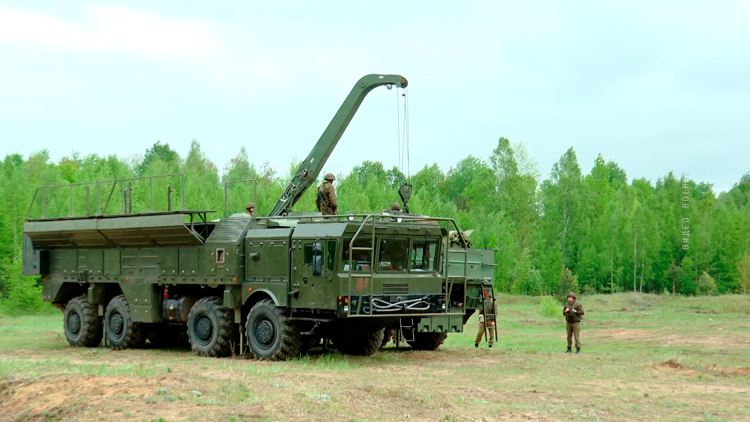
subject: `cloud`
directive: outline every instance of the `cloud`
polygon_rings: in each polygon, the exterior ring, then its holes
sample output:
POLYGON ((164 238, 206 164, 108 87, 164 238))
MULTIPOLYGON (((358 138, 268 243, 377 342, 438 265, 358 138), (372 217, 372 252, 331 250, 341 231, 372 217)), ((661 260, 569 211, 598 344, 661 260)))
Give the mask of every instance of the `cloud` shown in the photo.
POLYGON ((7 8, 0 8, 0 46, 41 49, 68 53, 73 52, 96 53, 125 53, 159 59, 205 59, 213 55, 221 44, 218 30, 209 24, 194 20, 183 20, 155 15, 132 9, 113 6, 97 6, 87 10, 85 21, 64 20, 53 16, 7 8))

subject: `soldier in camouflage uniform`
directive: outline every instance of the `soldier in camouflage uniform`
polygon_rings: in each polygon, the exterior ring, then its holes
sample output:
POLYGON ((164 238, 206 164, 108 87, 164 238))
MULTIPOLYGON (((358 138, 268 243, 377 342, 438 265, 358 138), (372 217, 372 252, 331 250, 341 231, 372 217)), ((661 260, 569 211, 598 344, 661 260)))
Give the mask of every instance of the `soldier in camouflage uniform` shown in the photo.
POLYGON ((250 215, 253 216, 255 211, 255 204, 252 202, 250 202, 246 204, 246 211, 245 213, 250 215))
POLYGON ((495 341, 495 329, 497 308, 494 300, 488 298, 485 300, 484 309, 479 311, 479 329, 476 336, 475 343, 475 347, 478 347, 487 330, 489 332, 489 338, 488 342, 490 349, 495 341))
POLYGON ((335 189, 332 182, 335 180, 335 176, 331 173, 327 173, 324 178, 324 182, 319 186, 317 193, 316 204, 319 211, 324 215, 333 215, 337 214, 337 199, 335 189))
POLYGON ((564 305, 563 314, 566 319, 567 341, 567 349, 565 353, 571 353, 572 339, 574 336, 575 340, 576 354, 580 353, 581 346, 580 339, 580 322, 584 313, 582 305, 577 302, 577 295, 573 292, 569 292, 567 296, 567 301, 564 305))

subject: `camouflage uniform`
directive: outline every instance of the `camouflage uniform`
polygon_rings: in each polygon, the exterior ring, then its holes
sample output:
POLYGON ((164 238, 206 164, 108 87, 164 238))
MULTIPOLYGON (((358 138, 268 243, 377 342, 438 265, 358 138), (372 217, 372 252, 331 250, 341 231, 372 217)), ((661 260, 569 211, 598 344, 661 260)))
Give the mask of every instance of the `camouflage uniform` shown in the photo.
POLYGON ((250 215, 253 216, 254 216, 255 208, 255 204, 252 202, 246 204, 246 211, 245 213, 250 215))
POLYGON ((322 183, 318 189, 316 201, 317 209, 324 215, 333 215, 337 214, 337 199, 335 189, 332 183, 335 179, 334 175, 331 173, 325 174, 325 180, 323 184, 322 183))
POLYGON ((580 339, 580 322, 584 313, 582 305, 576 301, 577 297, 574 292, 570 292, 567 297, 574 300, 572 304, 568 301, 564 304, 563 311, 566 320, 567 342, 567 349, 566 353, 571 353, 572 341, 575 338, 576 353, 580 353, 581 346, 580 339))
POLYGON ((495 329, 497 309, 494 301, 487 300, 485 304, 484 310, 480 310, 479 315, 479 328, 475 340, 475 348, 481 343, 483 337, 488 330, 489 332, 489 347, 492 347, 495 340, 495 329), (484 314, 486 309, 486 315, 484 314))

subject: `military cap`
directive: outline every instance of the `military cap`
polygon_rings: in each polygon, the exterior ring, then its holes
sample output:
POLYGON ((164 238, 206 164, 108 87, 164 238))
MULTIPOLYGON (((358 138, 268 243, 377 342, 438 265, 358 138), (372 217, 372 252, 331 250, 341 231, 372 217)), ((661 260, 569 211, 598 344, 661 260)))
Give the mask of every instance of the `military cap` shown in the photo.
POLYGON ((400 204, 397 202, 393 202, 391 206, 391 210, 398 211, 402 210, 401 209, 400 204))
POLYGON ((571 291, 571 292, 568 293, 567 297, 574 297, 572 298, 577 299, 577 297, 576 293, 571 291))
POLYGON ((334 181, 335 179, 335 177, 333 173, 328 173, 324 176, 324 180, 330 181, 334 181))
POLYGON ((247 202, 246 209, 248 210, 252 208, 255 208, 255 206, 254 202, 249 202, 248 204, 247 202))

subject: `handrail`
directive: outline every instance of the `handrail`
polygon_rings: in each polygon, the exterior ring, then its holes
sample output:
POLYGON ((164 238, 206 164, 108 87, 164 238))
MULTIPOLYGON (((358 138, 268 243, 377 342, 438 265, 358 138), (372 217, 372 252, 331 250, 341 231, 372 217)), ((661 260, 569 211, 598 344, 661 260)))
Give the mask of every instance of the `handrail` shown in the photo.
MULTIPOLYGON (((350 312, 352 311, 352 289, 353 251, 370 249, 370 266, 371 270, 369 275, 370 299, 372 302, 374 294, 374 283, 373 283, 375 260, 374 256, 376 247, 375 242, 375 217, 397 218, 393 215, 378 213, 379 214, 355 215, 351 214, 345 216, 349 222, 354 220, 349 217, 363 217, 362 221, 349 243, 348 282, 348 293, 350 312), (358 237, 369 222, 372 227, 370 248, 358 247, 353 246, 358 237)), ((448 284, 448 280, 463 279, 464 296, 466 293, 468 274, 468 252, 464 249, 457 250, 453 252, 464 254, 464 267, 463 276, 449 276, 449 269, 448 271, 450 248, 450 240, 447 235, 443 237, 444 262, 442 274, 446 305, 444 314, 449 315, 453 315, 450 311, 450 292, 448 284)), ((400 218, 410 220, 421 220, 452 223, 458 232, 461 233, 456 222, 453 218, 439 217, 417 216, 399 215, 400 218)), ((364 286, 360 286, 357 307, 357 311, 354 316, 359 316, 362 302, 363 290, 364 286)), ((315 216, 314 218, 322 217, 325 219, 336 219, 342 216, 336 215, 327 215, 323 216, 315 216)), ((368 316, 372 316, 374 306, 370 303, 368 316)), ((272 217, 264 217, 268 219, 272 217)))
MULTIPOLYGON (((46 218, 46 192, 51 189, 60 188, 68 188, 68 192, 69 212, 68 217, 73 217, 73 187, 80 186, 86 186, 86 216, 90 215, 90 195, 89 185, 96 185, 96 211, 94 215, 105 215, 108 206, 115 188, 119 182, 121 189, 121 214, 128 213, 132 213, 132 193, 133 189, 132 185, 127 188, 128 193, 124 187, 124 182, 143 180, 149 180, 149 186, 150 202, 149 211, 153 211, 153 179, 179 176, 181 180, 182 211, 185 209, 185 177, 183 173, 174 173, 171 174, 148 176, 102 181, 81 182, 68 184, 40 186, 35 189, 32 199, 24 219, 28 220, 36 200, 37 194, 41 191, 42 204, 41 217, 42 219, 46 218), (100 208, 100 192, 102 184, 113 184, 103 208, 100 208)), ((170 205, 171 203, 171 193, 172 189, 170 184, 168 193, 170 205)))
POLYGON ((230 184, 248 182, 254 182, 254 203, 256 207, 256 214, 260 214, 260 209, 258 206, 258 192, 257 187, 258 183, 258 179, 242 179, 244 180, 228 181, 223 182, 224 188, 224 218, 228 217, 227 216, 228 200, 228 185, 230 184))

